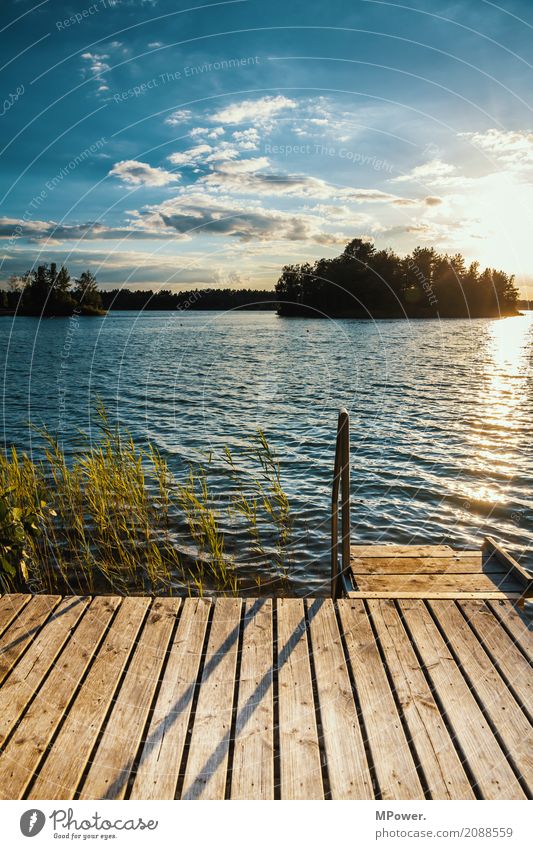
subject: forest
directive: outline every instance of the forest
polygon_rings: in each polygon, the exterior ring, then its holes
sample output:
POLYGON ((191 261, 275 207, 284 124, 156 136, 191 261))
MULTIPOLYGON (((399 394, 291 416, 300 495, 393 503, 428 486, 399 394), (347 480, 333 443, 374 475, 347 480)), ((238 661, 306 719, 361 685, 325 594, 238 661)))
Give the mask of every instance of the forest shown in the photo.
POLYGON ((349 242, 341 255, 331 259, 320 259, 313 263, 286 265, 276 285, 280 316, 385 318, 390 317, 451 317, 488 317, 517 314, 518 291, 513 276, 499 270, 487 268, 481 270, 478 262, 467 263, 461 254, 440 254, 433 248, 416 247, 408 256, 400 257, 390 249, 377 250, 371 242, 356 238, 349 242))

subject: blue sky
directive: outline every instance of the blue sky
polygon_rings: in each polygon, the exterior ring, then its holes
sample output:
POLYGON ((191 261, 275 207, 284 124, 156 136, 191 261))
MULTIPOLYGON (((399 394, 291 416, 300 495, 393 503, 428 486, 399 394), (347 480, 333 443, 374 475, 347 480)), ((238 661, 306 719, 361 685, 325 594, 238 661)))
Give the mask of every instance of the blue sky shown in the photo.
POLYGON ((66 262, 73 273, 90 266, 102 284, 181 288, 220 285, 272 288, 282 264, 338 254, 349 239, 361 235, 403 253, 421 243, 516 273, 524 293, 533 294, 532 214, 533 210, 533 50, 533 4, 516 0, 458 2, 355 0, 320 2, 248 0, 215 3, 126 0, 30 3, 25 0, 3 0, 0 221, 1 280, 22 272, 38 261, 66 262))

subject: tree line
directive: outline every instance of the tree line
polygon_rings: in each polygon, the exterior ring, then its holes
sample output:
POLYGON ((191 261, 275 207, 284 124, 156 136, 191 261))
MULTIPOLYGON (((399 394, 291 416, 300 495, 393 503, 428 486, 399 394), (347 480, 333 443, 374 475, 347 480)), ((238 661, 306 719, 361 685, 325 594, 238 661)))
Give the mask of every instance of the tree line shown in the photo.
POLYGON ((75 311, 85 315, 101 315, 110 310, 225 310, 238 309, 277 310, 281 316, 412 317, 487 317, 516 314, 519 304, 514 276, 492 268, 481 270, 478 262, 467 263, 461 254, 440 254, 433 248, 416 247, 411 254, 402 258, 390 249, 377 250, 371 242, 356 238, 349 242, 341 255, 330 259, 320 259, 313 263, 285 265, 274 290, 230 289, 197 289, 186 291, 126 289, 101 290, 94 275, 88 270, 73 280, 65 266, 54 263, 40 265, 20 277, 11 277, 7 291, 0 292, 0 310, 16 311, 23 315, 69 315, 75 311))
POLYGON ((7 290, 0 292, 0 310, 33 316, 71 315, 74 311, 84 315, 101 315, 110 310, 150 310, 181 311, 186 310, 277 309, 277 294, 273 290, 233 289, 199 289, 177 292, 169 290, 131 290, 126 288, 101 290, 95 277, 89 270, 82 273, 79 278, 72 279, 66 267, 53 263, 41 265, 19 277, 10 277, 7 290))
POLYGON ((374 317, 486 317, 517 314, 518 290, 514 283, 514 276, 499 270, 487 268, 481 270, 478 262, 467 263, 461 254, 440 254, 433 248, 416 247, 411 254, 402 258, 390 249, 377 250, 371 242, 356 238, 349 242, 341 255, 331 259, 320 259, 314 263, 285 265, 276 286, 280 315, 374 317))
POLYGON ((222 310, 239 309, 260 310, 277 308, 277 296, 273 290, 231 289, 216 289, 211 288, 176 292, 165 290, 158 291, 148 290, 141 290, 117 289, 101 292, 102 302, 105 309, 118 310, 222 310))

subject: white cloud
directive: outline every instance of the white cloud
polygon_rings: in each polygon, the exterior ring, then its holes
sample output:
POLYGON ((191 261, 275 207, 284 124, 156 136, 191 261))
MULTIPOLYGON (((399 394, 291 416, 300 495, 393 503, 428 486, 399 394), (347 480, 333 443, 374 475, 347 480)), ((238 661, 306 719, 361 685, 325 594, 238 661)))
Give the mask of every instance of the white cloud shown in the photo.
POLYGON ((457 170, 455 166, 437 159, 432 160, 416 167, 406 174, 393 178, 391 182, 418 182, 430 184, 441 185, 449 181, 449 178, 454 178, 457 170))
POLYGON ((198 136, 203 136, 209 132, 208 128, 204 127, 196 127, 192 129, 191 129, 189 133, 189 136, 193 138, 200 137, 198 136))
POLYGON ((168 158, 171 163, 179 166, 195 164, 205 158, 204 154, 212 153, 213 149, 209 144, 201 144, 182 152, 177 152, 169 155, 168 158))
POLYGON ((461 133, 460 136, 469 140, 473 146, 486 153, 499 163, 512 170, 521 170, 533 167, 533 133, 526 131, 504 131, 496 129, 491 129, 484 133, 461 133))
POLYGON ((228 142, 221 142, 216 148, 212 148, 210 154, 205 157, 205 163, 210 163, 225 162, 229 160, 237 159, 239 156, 239 151, 236 146, 228 142))
POLYGON ((243 131, 236 131, 232 133, 232 137, 240 150, 257 150, 260 138, 259 134, 256 128, 250 128, 243 131))
POLYGON ((263 97, 257 100, 245 100, 231 105, 220 110, 211 116, 211 120, 216 123, 234 124, 248 122, 258 123, 271 118, 281 111, 288 109, 292 109, 296 107, 296 102, 284 96, 279 95, 263 97))
POLYGON ((218 166, 218 170, 227 174, 247 174, 256 172, 262 169, 269 168, 270 164, 267 157, 257 157, 245 159, 235 160, 226 162, 218 166))
POLYGON ((115 164, 108 175, 116 176, 125 183, 136 186, 165 186, 180 179, 180 175, 161 168, 153 167, 148 164, 134 160, 125 160, 115 164))
POLYGON ((90 70, 91 74, 99 78, 104 73, 110 70, 110 66, 104 61, 109 58, 109 54, 99 54, 88 52, 81 54, 81 58, 89 65, 85 69, 85 71, 90 70))
POLYGON ((214 140, 225 134, 225 131, 223 127, 218 127, 210 129, 203 127, 196 127, 191 130, 189 134, 191 138, 197 138, 201 137, 210 139, 214 140))
POLYGON ((182 123, 186 122, 190 119, 191 115, 191 110, 186 110, 181 109, 173 112, 166 118, 164 123, 173 126, 182 123))

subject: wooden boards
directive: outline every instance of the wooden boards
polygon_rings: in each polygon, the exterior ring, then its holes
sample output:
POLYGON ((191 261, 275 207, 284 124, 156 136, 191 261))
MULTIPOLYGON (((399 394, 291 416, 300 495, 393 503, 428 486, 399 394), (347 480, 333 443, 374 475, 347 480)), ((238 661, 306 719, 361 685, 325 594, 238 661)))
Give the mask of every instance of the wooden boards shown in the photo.
POLYGON ((274 799, 274 713, 273 670, 274 643, 273 638, 273 609, 274 603, 272 599, 250 599, 245 601, 241 662, 239 679, 233 759, 231 774, 231 799, 274 799))
POLYGON ((524 570, 489 538, 485 543, 483 551, 456 551, 447 546, 417 545, 381 545, 352 546, 350 566, 351 589, 347 595, 352 598, 451 599, 455 598, 514 599, 520 599, 528 589, 524 570))
POLYGON ((149 606, 149 599, 131 597, 123 600, 116 616, 111 624, 87 675, 80 688, 47 755, 45 769, 39 771, 28 798, 43 799, 73 799, 89 762, 101 729, 107 716, 126 664, 136 643, 138 633, 149 606))
POLYGON ((0 692, 0 785, 3 798, 52 799, 407 799, 521 799, 531 795, 533 776, 530 715, 533 678, 529 661, 532 641, 526 617, 508 601, 397 599, 195 599, 16 597, 2 597, 0 607, 0 658, 4 676, 0 692))
POLYGON ((192 731, 182 793, 183 799, 223 799, 225 794, 229 749, 230 745, 236 669, 241 622, 241 599, 220 598, 215 605, 192 731))
POLYGON ((167 666, 146 734, 131 794, 132 799, 173 799, 177 788, 180 767, 186 742, 190 716, 211 606, 209 602, 202 599, 186 599, 183 603, 180 619, 170 650, 167 666))
POLYGON ((82 783, 80 798, 86 799, 124 798, 128 781, 133 770, 138 749, 158 682, 168 643, 172 633, 180 603, 180 599, 164 598, 154 600, 130 662, 114 700, 114 704, 101 738, 92 756, 87 774, 82 783))

